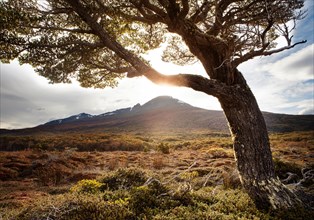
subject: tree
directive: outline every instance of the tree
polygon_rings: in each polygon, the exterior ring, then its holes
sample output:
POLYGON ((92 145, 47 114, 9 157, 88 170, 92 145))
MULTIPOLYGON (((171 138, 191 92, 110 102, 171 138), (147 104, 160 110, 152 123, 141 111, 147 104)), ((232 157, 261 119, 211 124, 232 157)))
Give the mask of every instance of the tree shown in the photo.
POLYGON ((7 0, 0 3, 1 26, 0 37, 0 58, 3 63, 18 58, 21 64, 28 63, 34 66, 39 74, 47 78, 53 83, 68 82, 75 77, 83 87, 91 87, 102 88, 108 86, 116 86, 118 79, 125 76, 132 77, 144 76, 155 83, 164 83, 176 86, 188 87, 215 97, 219 100, 229 123, 230 131, 232 135, 236 161, 242 184, 259 208, 290 208, 301 203, 293 192, 286 188, 275 175, 267 130, 263 117, 254 96, 238 68, 239 64, 258 56, 266 56, 289 49, 306 41, 292 43, 291 31, 295 28, 296 20, 301 19, 304 14, 301 9, 305 3, 301 0, 214 0, 210 1, 200 0, 72 0, 7 0), (167 46, 163 54, 163 60, 183 65, 200 60, 209 77, 192 74, 165 75, 155 70, 141 57, 142 53, 158 47, 167 40, 167 46), (287 46, 276 48, 276 40, 281 35, 287 40, 287 46))

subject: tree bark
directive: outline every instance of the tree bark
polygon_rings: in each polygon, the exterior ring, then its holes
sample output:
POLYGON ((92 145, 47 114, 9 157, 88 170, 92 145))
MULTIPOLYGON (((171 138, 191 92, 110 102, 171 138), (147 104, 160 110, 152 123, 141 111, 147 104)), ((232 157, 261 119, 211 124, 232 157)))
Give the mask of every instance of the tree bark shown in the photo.
POLYGON ((266 124, 253 94, 245 83, 235 85, 236 88, 227 100, 222 97, 218 98, 224 111, 226 117, 228 121, 230 130, 232 136, 236 162, 242 184, 250 196, 255 202, 256 206, 261 209, 290 209, 299 205, 301 205, 301 202, 293 192, 283 185, 275 174, 274 168, 266 124))

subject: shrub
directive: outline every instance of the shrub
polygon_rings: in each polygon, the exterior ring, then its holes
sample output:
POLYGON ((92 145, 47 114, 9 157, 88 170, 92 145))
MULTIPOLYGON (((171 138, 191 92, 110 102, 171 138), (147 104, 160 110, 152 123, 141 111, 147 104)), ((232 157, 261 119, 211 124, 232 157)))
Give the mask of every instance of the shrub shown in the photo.
POLYGON ((166 143, 159 143, 161 144, 157 145, 157 151, 162 152, 164 154, 169 154, 170 152, 170 148, 168 144, 166 143))
POLYGON ((82 179, 84 180, 80 180, 77 184, 72 187, 71 187, 70 191, 72 192, 83 193, 90 193, 94 194, 100 191, 100 188, 104 185, 102 184, 96 180, 92 180, 82 179))
POLYGON ((194 198, 197 198, 196 207, 200 209, 206 210, 208 214, 208 219, 265 219, 269 219, 268 214, 263 213, 257 210, 253 202, 246 193, 239 189, 234 190, 232 189, 227 189, 206 187, 198 191, 193 194, 194 198))
POLYGON ((111 190, 124 189, 131 189, 129 188, 140 186, 144 184, 148 178, 145 173, 141 170, 132 168, 121 168, 116 171, 109 173, 108 175, 104 176, 100 182, 104 184, 101 188, 102 192, 103 191, 107 189, 111 190))
POLYGON ((35 177, 37 178, 37 183, 42 186, 49 186, 53 185, 56 186, 60 184, 66 178, 64 177, 69 175, 68 171, 64 170, 61 168, 50 164, 46 164, 46 165, 36 168, 33 172, 35 177))
POLYGON ((162 210, 170 209, 177 206, 181 204, 179 200, 167 193, 170 191, 157 180, 153 180, 150 184, 133 188, 130 193, 131 197, 130 198, 130 207, 136 215, 142 217, 139 219, 152 219, 152 217, 162 210))
POLYGON ((119 190, 111 191, 107 190, 103 192, 102 195, 104 201, 111 201, 122 200, 120 199, 127 201, 125 200, 129 200, 130 196, 130 192, 125 190, 119 190))
POLYGON ((199 176, 199 173, 196 171, 191 171, 189 172, 185 172, 180 174, 180 177, 185 180, 190 182, 191 181, 195 178, 199 176))
POLYGON ((109 201, 105 201, 100 197, 96 195, 88 194, 81 194, 78 196, 74 194, 67 194, 60 196, 50 197, 22 210, 14 219, 24 220, 35 219, 52 219, 65 220, 69 219, 74 220, 117 220, 134 219, 134 216, 128 208, 128 202, 124 200, 109 201))
POLYGON ((111 158, 108 163, 108 169, 111 171, 115 170, 118 166, 119 165, 118 162, 117 158, 111 158))
POLYGON ((163 157, 161 155, 157 155, 159 156, 156 156, 152 158, 152 167, 155 169, 159 170, 163 168, 165 164, 164 163, 163 157))
POLYGON ((212 148, 208 150, 207 153, 208 153, 210 158, 226 158, 231 157, 225 149, 221 148, 212 148))

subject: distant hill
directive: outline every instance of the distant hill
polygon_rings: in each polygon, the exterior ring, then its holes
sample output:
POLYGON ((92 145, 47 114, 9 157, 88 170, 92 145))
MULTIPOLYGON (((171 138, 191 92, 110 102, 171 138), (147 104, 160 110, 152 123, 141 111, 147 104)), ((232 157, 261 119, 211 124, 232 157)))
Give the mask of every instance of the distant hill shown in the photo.
MULTIPOLYGON (((79 132, 92 132, 119 131, 175 131, 182 130, 186 131, 204 129, 223 132, 228 132, 227 122, 222 111, 207 110, 195 107, 179 100, 168 96, 161 96, 153 99, 143 105, 138 104, 132 107, 117 110, 98 115, 93 115, 82 113, 65 118, 51 121, 33 128, 10 130, 0 129, 0 134, 21 135, 29 135, 39 133, 79 132)), ((314 130, 314 115, 294 115, 278 114, 263 112, 269 132, 280 132, 305 131, 314 130)))

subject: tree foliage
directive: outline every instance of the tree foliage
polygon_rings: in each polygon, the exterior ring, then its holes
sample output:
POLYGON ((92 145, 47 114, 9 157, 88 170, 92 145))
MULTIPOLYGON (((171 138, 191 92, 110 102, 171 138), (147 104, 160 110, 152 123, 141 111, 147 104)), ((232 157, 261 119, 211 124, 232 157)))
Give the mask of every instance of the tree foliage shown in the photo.
POLYGON ((163 60, 183 65, 202 60, 202 55, 196 45, 211 49, 210 53, 216 54, 217 49, 222 56, 219 60, 220 66, 204 67, 211 78, 215 78, 213 73, 221 66, 227 64, 233 68, 245 61, 257 56, 268 55, 293 47, 292 40, 291 32, 295 26, 286 24, 292 20, 294 24, 296 20, 302 18, 304 13, 300 10, 303 5, 303 0, 249 0, 245 1, 231 0, 216 0, 212 1, 196 0, 189 1, 185 0, 178 1, 172 0, 131 0, 125 1, 113 0, 47 0, 43 1, 35 0, 26 1, 18 0, 8 0, 0 2, 0 58, 2 62, 7 62, 18 57, 20 63, 29 63, 34 66, 39 74, 47 78, 53 83, 70 82, 72 78, 76 78, 83 87, 98 87, 115 86, 118 79, 124 76, 127 71, 131 77, 135 70, 137 75, 146 75, 141 72, 151 67, 141 56, 144 52, 159 47, 164 41, 168 43, 163 55, 163 60), (280 48, 276 48, 276 39, 283 35, 287 41, 287 46, 280 48))

